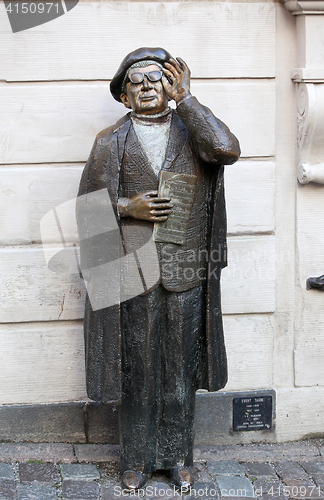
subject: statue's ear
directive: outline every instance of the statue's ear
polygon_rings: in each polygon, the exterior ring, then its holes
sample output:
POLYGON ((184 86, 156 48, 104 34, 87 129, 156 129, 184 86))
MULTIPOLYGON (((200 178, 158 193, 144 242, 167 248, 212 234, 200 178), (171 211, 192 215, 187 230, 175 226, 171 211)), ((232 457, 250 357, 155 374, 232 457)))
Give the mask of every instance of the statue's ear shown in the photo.
POLYGON ((128 97, 126 93, 122 93, 120 96, 121 100, 126 108, 131 108, 130 102, 128 97))

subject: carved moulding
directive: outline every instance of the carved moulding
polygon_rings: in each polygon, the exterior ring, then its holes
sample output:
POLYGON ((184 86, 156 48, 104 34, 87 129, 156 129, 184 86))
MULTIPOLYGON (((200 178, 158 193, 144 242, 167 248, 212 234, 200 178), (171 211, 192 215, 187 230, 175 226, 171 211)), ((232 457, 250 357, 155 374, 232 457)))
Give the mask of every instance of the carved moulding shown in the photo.
POLYGON ((296 95, 297 107, 297 176, 300 183, 305 184, 313 181, 324 185, 324 88, 324 83, 298 83, 296 95))
POLYGON ((288 11, 292 12, 293 15, 318 14, 322 14, 324 10, 324 4, 323 0, 282 0, 285 6, 288 11))

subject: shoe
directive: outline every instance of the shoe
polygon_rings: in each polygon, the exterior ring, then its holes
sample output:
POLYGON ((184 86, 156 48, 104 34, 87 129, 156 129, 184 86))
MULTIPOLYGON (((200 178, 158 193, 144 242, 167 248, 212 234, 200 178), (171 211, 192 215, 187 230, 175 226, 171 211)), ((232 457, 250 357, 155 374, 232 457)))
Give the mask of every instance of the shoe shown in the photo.
POLYGON ((130 490, 134 490, 143 488, 146 485, 147 479, 146 475, 143 473, 130 470, 128 470, 123 473, 122 480, 122 484, 123 488, 130 490))
POLYGON ((192 485, 193 487, 194 481, 193 476, 189 467, 182 466, 179 466, 171 468, 170 473, 170 478, 171 484, 177 488, 183 488, 183 489, 187 488, 189 489, 192 485))

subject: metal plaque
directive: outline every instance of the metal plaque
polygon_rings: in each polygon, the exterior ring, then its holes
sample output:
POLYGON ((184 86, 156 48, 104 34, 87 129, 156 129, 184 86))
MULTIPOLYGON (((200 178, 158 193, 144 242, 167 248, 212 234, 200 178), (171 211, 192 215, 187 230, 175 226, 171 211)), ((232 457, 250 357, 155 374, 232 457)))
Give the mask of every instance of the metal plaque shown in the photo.
POLYGON ((268 396, 244 397, 239 397, 233 398, 233 431, 245 431, 268 430, 272 429, 272 411, 273 403, 272 396, 268 396))

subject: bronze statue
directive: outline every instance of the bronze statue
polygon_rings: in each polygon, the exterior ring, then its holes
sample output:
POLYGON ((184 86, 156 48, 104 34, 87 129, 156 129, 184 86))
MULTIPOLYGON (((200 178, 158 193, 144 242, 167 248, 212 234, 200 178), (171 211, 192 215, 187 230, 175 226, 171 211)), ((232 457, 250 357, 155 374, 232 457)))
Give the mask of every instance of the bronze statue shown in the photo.
POLYGON ((324 275, 322 275, 318 277, 311 277, 307 279, 306 284, 306 289, 309 290, 313 289, 316 290, 324 291, 324 275))
MULTIPOLYGON (((170 470, 171 483, 179 488, 194 484, 190 468, 193 463, 193 429, 195 393, 198 388, 217 391, 226 385, 227 373, 220 300, 220 273, 226 262, 226 219, 223 180, 223 165, 236 162, 240 154, 239 143, 231 131, 190 93, 190 70, 181 58, 174 59, 162 48, 140 48, 128 54, 122 62, 110 85, 112 96, 132 110, 114 125, 99 133, 81 179, 79 196, 107 189, 117 220, 124 253, 130 254, 150 240, 154 231, 160 276, 156 284, 139 295, 95 311, 87 297, 84 322, 87 388, 89 397, 97 401, 120 404, 120 465, 123 472, 123 486, 133 490, 146 484, 146 474, 159 469, 170 470), (176 101, 176 111, 171 110, 168 105, 169 100, 176 101), (161 189, 162 178, 167 190, 161 189)), ((81 241, 81 269, 88 269, 95 256, 92 246, 81 241)), ((103 263, 110 244, 107 238, 96 257, 103 263)), ((79 223, 90 227, 94 219, 80 212, 79 223)), ((84 240, 87 231, 83 231, 79 239, 84 240)))

